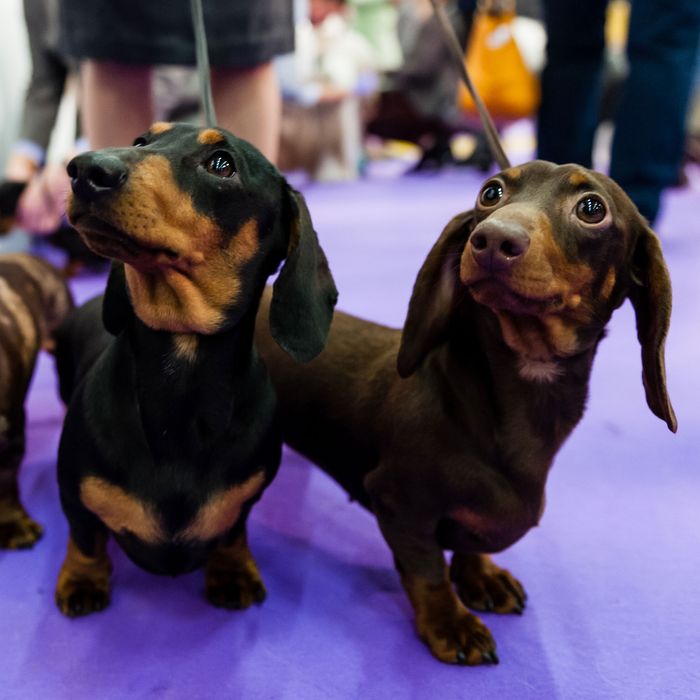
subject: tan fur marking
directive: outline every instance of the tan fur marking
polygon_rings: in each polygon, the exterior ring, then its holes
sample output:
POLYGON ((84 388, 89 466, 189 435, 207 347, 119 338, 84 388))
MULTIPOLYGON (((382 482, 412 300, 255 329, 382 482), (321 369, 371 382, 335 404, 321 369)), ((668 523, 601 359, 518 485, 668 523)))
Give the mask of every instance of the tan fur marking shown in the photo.
POLYGON ((604 299, 608 299, 613 291, 614 286, 616 282, 616 274, 614 266, 610 266, 609 270, 602 288, 601 293, 604 299))
POLYGON ((244 504, 259 492, 265 481, 265 475, 261 472, 254 475, 242 484, 237 485, 215 495, 200 509, 195 519, 177 538, 183 540, 196 540, 207 541, 224 534, 233 527, 240 517, 241 510, 244 504))
POLYGON ((98 576, 111 573, 111 567, 108 556, 106 552, 106 546, 107 538, 103 535, 97 535, 96 552, 94 557, 83 554, 70 535, 68 539, 67 552, 60 573, 58 586, 61 587, 61 580, 66 577, 77 578, 92 578, 97 574, 98 576))
POLYGON ((585 185, 590 185, 590 179, 585 173, 575 172, 569 176, 568 180, 570 185, 574 187, 579 187, 585 185))
POLYGON ((197 142, 203 145, 212 145, 219 142, 225 141, 225 137, 221 132, 216 129, 209 128, 200 132, 197 137, 197 142))
POLYGON ((512 167, 503 172, 505 175, 514 180, 520 179, 522 175, 522 168, 518 167, 512 167))
POLYGON ((577 323, 557 315, 550 315, 539 318, 533 316, 517 315, 506 312, 497 312, 497 317, 500 325, 504 340, 509 347, 521 356, 521 362, 532 361, 543 363, 547 363, 558 357, 564 357, 574 354, 577 349, 577 337, 576 333, 577 323))
POLYGON ((248 547, 246 535, 243 531, 233 542, 227 545, 221 544, 216 548, 207 562, 205 575, 207 596, 214 605, 229 607, 231 590, 236 591, 236 598, 235 607, 239 609, 246 608, 255 603, 260 603, 266 595, 265 589, 256 563, 248 547))
POLYGON ((110 581, 112 570, 112 564, 106 549, 107 537, 100 533, 96 537, 96 544, 94 557, 83 554, 69 535, 66 556, 60 570, 55 591, 55 599, 61 611, 66 615, 73 616, 80 614, 71 608, 70 600, 73 595, 89 588, 93 593, 102 593, 105 597, 105 604, 109 601, 110 581))
POLYGON ((559 365, 551 361, 534 360, 526 358, 521 358, 519 362, 518 373, 524 379, 528 381, 543 383, 550 383, 554 381, 563 374, 563 370, 559 365))
POLYGON ((96 515, 111 530, 116 533, 130 532, 144 542, 157 543, 165 539, 159 519, 150 506, 139 500, 120 487, 109 483, 99 477, 89 476, 82 481, 80 488, 80 498, 85 507, 96 515))
POLYGON ((173 334, 174 354, 179 358, 191 363, 193 363, 196 358, 198 346, 198 336, 195 334, 173 334))
POLYGON ((149 130, 150 134, 157 135, 168 131, 173 128, 173 124, 170 122, 162 122, 156 122, 152 124, 149 130))

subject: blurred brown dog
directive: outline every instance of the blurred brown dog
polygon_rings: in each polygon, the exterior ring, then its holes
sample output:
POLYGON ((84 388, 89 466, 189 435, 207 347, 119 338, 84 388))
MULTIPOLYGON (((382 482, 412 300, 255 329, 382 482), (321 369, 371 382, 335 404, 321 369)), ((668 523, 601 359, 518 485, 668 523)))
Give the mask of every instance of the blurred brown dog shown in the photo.
POLYGON ((19 468, 25 452, 25 419, 24 402, 40 348, 52 349, 52 333, 73 306, 72 298, 62 274, 43 260, 27 254, 18 253, 0 256, 0 548, 11 549, 31 547, 41 536, 41 527, 27 514, 20 500, 17 480, 19 468))

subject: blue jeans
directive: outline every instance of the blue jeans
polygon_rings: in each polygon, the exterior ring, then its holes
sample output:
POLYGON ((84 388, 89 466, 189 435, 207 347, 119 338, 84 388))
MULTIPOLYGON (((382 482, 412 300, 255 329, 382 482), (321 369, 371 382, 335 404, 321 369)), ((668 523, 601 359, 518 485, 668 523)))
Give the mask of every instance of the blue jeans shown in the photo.
MULTIPOLYGON (((700 0, 633 0, 628 45, 630 73, 626 81, 616 115, 610 175, 622 186, 644 215, 653 223, 658 212, 661 191, 677 182, 683 155, 686 113, 692 84, 700 30, 700 0)), ((593 138, 598 121, 601 94, 606 0, 545 0, 545 14, 548 36, 548 62, 542 76, 542 98, 538 126, 538 157, 555 162, 575 162, 591 167, 593 138)))

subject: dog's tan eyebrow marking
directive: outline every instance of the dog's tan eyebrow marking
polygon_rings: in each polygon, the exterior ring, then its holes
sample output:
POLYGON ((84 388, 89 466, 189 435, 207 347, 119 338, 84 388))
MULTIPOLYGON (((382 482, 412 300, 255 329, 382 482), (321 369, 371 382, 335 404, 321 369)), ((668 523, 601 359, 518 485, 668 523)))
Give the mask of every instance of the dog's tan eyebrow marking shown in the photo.
POLYGON ((197 138, 197 142, 203 145, 212 145, 221 141, 225 141, 225 136, 221 132, 216 129, 208 128, 199 133, 197 138))
POLYGON ((173 124, 169 122, 164 122, 160 121, 162 122, 157 122, 152 125, 149 130, 149 133, 156 135, 163 133, 173 128, 173 124))
POLYGON ((575 172, 569 176, 568 181, 570 185, 578 189, 594 189, 594 184, 586 174, 579 172, 575 172))
POLYGON ((518 167, 512 167, 503 172, 506 179, 513 181, 519 180, 522 176, 522 168, 518 167))

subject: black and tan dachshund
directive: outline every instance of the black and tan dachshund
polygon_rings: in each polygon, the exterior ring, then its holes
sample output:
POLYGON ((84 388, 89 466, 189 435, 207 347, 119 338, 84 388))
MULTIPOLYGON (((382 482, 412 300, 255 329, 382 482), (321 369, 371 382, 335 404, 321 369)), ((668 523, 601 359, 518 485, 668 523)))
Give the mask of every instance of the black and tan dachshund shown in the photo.
POLYGON ((45 261, 25 253, 0 255, 0 549, 30 548, 41 536, 42 529, 27 513, 20 500, 17 477, 25 451, 25 400, 40 348, 52 350, 53 344, 52 334, 73 307, 72 298, 62 274, 45 261))
POLYGON ((643 381, 649 406, 675 432, 676 421, 665 386, 664 345, 671 313, 671 285, 658 240, 624 192, 609 178, 577 166, 537 161, 505 170, 484 183, 474 209, 453 217, 432 249, 415 282, 403 332, 336 312, 326 350, 304 368, 289 362, 270 340, 263 300, 256 338, 277 390, 288 444, 313 460, 376 516, 415 612, 417 632, 438 659, 454 664, 496 663, 495 645, 489 630, 469 610, 522 613, 526 596, 520 583, 487 556, 517 542, 542 517, 546 477, 557 451, 583 415, 593 357, 613 311, 628 297, 634 306, 642 352, 643 381), (443 550, 455 552, 448 569, 443 550))
POLYGON ((115 260, 103 301, 93 300, 72 315, 57 335, 57 356, 62 396, 70 402, 59 449, 58 472, 61 502, 70 526, 69 548, 57 582, 56 600, 61 612, 73 617, 102 609, 109 603, 111 563, 105 546, 110 533, 135 563, 154 573, 176 575, 206 564, 206 596, 216 606, 241 609, 264 599, 265 589, 246 541, 246 516, 279 467, 281 440, 275 417, 275 394, 253 342, 255 316, 266 279, 285 261, 274 287, 270 322, 279 343, 295 360, 309 360, 323 348, 337 294, 303 199, 255 148, 224 130, 158 122, 133 147, 85 153, 68 163, 72 187, 68 217, 92 251, 115 260))

